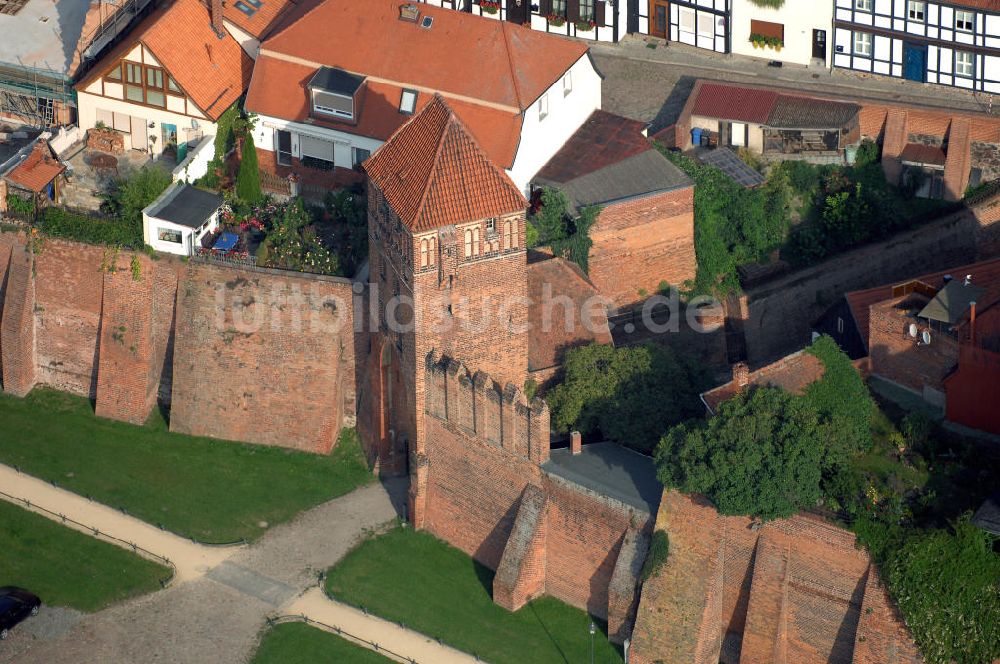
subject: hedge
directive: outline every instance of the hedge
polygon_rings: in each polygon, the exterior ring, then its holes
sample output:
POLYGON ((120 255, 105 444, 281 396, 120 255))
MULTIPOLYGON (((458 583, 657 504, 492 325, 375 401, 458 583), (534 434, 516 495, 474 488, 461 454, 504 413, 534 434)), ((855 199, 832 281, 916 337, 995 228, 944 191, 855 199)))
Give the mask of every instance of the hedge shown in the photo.
POLYGON ((137 224, 115 217, 97 218, 71 212, 60 208, 50 207, 44 209, 38 222, 39 229, 47 236, 67 239, 95 245, 116 246, 131 249, 142 249, 144 245, 141 223, 137 224))

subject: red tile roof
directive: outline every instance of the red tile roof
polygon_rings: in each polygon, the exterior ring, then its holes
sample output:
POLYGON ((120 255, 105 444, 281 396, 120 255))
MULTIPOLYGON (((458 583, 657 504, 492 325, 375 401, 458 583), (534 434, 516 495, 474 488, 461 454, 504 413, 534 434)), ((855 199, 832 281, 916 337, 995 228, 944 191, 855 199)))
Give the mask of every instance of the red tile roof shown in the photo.
POLYGON ((599 294, 597 289, 582 270, 574 263, 559 257, 548 257, 541 260, 531 260, 527 267, 528 295, 530 300, 529 317, 531 332, 528 354, 528 371, 537 371, 561 365, 566 350, 593 342, 604 344, 613 343, 608 324, 606 307, 589 299, 599 294), (551 288, 549 298, 567 297, 573 302, 572 315, 564 320, 557 315, 555 320, 544 321, 547 308, 545 286, 551 288), (583 316, 588 316, 591 326, 584 324, 583 316))
POLYGON ((914 143, 908 143, 904 148, 899 157, 900 161, 918 164, 922 164, 944 166, 946 161, 946 156, 944 151, 941 147, 914 143))
POLYGON ((160 6, 129 33, 128 38, 110 51, 77 85, 77 90, 82 91, 94 80, 101 76, 116 61, 128 53, 138 43, 144 44, 176 81, 181 88, 210 119, 215 120, 241 96, 249 83, 254 62, 228 33, 221 40, 211 28, 208 10, 199 0, 173 0, 160 6))
MULTIPOLYGON (((413 116, 398 111, 403 86, 381 81, 367 81, 360 91, 358 122, 354 124, 318 118, 310 115, 310 104, 306 85, 317 70, 313 67, 261 54, 256 63, 253 78, 246 102, 246 107, 256 113, 351 133, 384 141, 413 116)), ((494 162, 507 168, 512 165, 517 148, 522 118, 518 113, 478 104, 449 99, 449 104, 461 117, 463 121, 494 162)), ((417 99, 417 113, 433 99, 433 93, 419 92, 417 99)))
MULTIPOLYGON (((820 359, 814 355, 805 351, 799 351, 750 373, 748 387, 778 387, 793 394, 802 394, 808 386, 821 378, 825 372, 825 367, 820 359)), ((740 393, 740 388, 732 381, 701 394, 706 405, 713 413, 717 412, 719 405, 740 393)))
MULTIPOLYGON (((431 28, 399 19, 401 0, 367 0, 360 2, 325 0, 293 22, 289 21, 262 44, 262 54, 279 54, 306 64, 336 67, 371 78, 443 94, 447 97, 523 110, 529 106, 589 50, 583 43, 538 32, 525 27, 419 3, 421 18, 432 18, 431 28)), ((269 81, 255 76, 254 85, 268 85, 269 81)))
MULTIPOLYGON (((303 0, 263 0, 260 7, 250 17, 236 6, 237 0, 224 0, 223 15, 225 19, 252 36, 259 39, 276 26, 296 7, 300 4, 303 0)), ((207 6, 212 0, 202 0, 207 6)), ((242 0, 245 5, 251 6, 246 0, 242 0)))
POLYGON ((504 171, 495 165, 441 96, 436 94, 427 106, 394 134, 364 165, 373 183, 380 189, 395 212, 411 231, 424 231, 442 226, 523 211, 527 206, 526 200, 504 171))
POLYGON ((628 158, 653 149, 651 142, 642 134, 647 124, 597 109, 537 174, 536 179, 557 182, 568 182, 581 176, 621 162, 628 158))
POLYGON ((38 140, 26 158, 6 174, 5 178, 11 183, 19 187, 39 194, 59 175, 66 170, 66 166, 56 159, 46 141, 38 140))
POLYGON ((692 110, 692 115, 736 121, 762 124, 766 123, 779 96, 777 92, 766 89, 711 83, 706 82, 701 85, 692 110))
POLYGON ((977 309, 982 312, 1000 301, 1000 259, 993 259, 928 274, 869 289, 849 292, 844 294, 866 349, 869 343, 870 306, 891 299, 893 287, 915 281, 919 281, 934 288, 941 288, 945 275, 950 275, 957 279, 964 279, 966 275, 972 275, 974 284, 987 288, 977 303, 977 309))

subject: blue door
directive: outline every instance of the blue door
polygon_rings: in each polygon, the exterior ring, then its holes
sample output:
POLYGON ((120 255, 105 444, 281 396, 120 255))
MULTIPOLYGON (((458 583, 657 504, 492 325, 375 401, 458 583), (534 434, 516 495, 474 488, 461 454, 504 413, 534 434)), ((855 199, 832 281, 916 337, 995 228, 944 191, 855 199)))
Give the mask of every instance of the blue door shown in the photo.
POLYGON ((911 81, 926 82, 926 62, 927 54, 926 47, 907 43, 904 47, 904 78, 911 81))

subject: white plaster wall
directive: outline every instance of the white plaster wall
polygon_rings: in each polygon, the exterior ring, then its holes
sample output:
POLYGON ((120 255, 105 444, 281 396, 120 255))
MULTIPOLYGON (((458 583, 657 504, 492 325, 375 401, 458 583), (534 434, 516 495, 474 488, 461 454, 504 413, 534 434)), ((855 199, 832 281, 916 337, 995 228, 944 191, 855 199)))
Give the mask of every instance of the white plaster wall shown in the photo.
POLYGON ((259 40, 255 38, 232 23, 224 20, 223 24, 226 30, 240 45, 247 54, 256 61, 258 55, 260 44, 259 40))
POLYGON ((813 29, 824 30, 827 36, 826 63, 830 64, 830 52, 833 41, 833 5, 830 1, 816 2, 804 2, 800 0, 787 0, 780 9, 759 7, 748 0, 733 0, 731 12, 732 53, 809 66, 812 58, 813 29), (770 48, 757 49, 750 43, 751 20, 761 20, 784 25, 784 46, 780 52, 770 48))
POLYGON ((126 145, 136 149, 144 149, 148 147, 148 136, 156 136, 156 141, 153 147, 153 154, 160 154, 162 150, 162 123, 177 125, 179 141, 185 138, 184 129, 199 129, 206 135, 215 135, 217 131, 215 123, 207 119, 198 119, 164 110, 133 104, 123 101, 95 95, 82 91, 78 95, 78 122, 81 129, 86 130, 93 128, 96 124, 98 109, 125 114, 145 119, 147 130, 147 146, 132 146, 126 136, 126 145))
POLYGON ((206 175, 208 171, 208 163, 214 158, 215 152, 214 146, 215 140, 215 134, 209 136, 205 136, 197 146, 189 152, 186 158, 173 169, 172 176, 174 181, 182 180, 186 182, 192 182, 206 175))
POLYGON ((351 134, 336 130, 293 122, 270 116, 260 115, 255 129, 254 142, 256 147, 269 151, 275 151, 275 130, 290 131, 292 156, 297 159, 301 157, 299 142, 299 135, 307 135, 334 143, 334 157, 336 167, 353 168, 353 148, 365 149, 373 152, 384 143, 380 140, 351 134))
POLYGON ((601 79, 591 62, 589 56, 585 54, 569 69, 572 80, 572 92, 564 97, 562 76, 545 92, 548 100, 548 115, 543 119, 539 120, 539 100, 535 100, 524 113, 520 141, 514 162, 508 173, 519 188, 526 193, 531 179, 565 143, 594 111, 601 108, 601 79))

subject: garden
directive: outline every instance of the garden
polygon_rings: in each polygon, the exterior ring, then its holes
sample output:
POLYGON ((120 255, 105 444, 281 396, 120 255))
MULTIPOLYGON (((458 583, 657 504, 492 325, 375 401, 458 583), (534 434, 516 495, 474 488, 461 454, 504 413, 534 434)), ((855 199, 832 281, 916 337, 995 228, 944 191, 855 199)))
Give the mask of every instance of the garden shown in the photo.
POLYGON ((716 168, 701 164, 694 159, 661 147, 663 154, 695 181, 695 244, 697 259, 696 280, 683 285, 692 293, 722 296, 740 289, 737 267, 751 263, 773 263, 779 259, 792 268, 805 266, 866 243, 878 241, 954 210, 959 204, 915 197, 916 181, 901 189, 886 182, 880 163, 877 144, 867 141, 861 144, 854 165, 816 165, 801 161, 785 161, 769 166, 742 150, 741 158, 768 176, 765 184, 753 189, 743 188, 716 168))
POLYGON ((63 606, 87 612, 96 611, 123 600, 160 589, 161 582, 171 578, 172 570, 113 545, 52 521, 47 518, 0 500, 0 566, 3 584, 27 588, 39 596, 46 605, 63 606))
POLYGON ((492 599, 493 572, 464 553, 427 533, 401 526, 363 542, 327 573, 325 583, 327 593, 339 601, 359 607, 489 662, 519 664, 523 662, 623 662, 621 651, 607 640, 605 625, 581 611, 550 597, 536 599, 514 613, 495 605, 492 599), (588 633, 592 621, 599 627, 593 637, 588 633), (593 642, 594 660, 590 659, 593 642))
POLYGON ((356 432, 346 428, 331 455, 323 456, 279 448, 188 436, 169 432, 163 413, 156 409, 142 427, 95 417, 91 403, 86 399, 38 387, 23 399, 0 394, 0 462, 89 498, 181 535, 212 544, 256 539, 273 526, 288 521, 302 511, 342 495, 372 481, 356 432))

